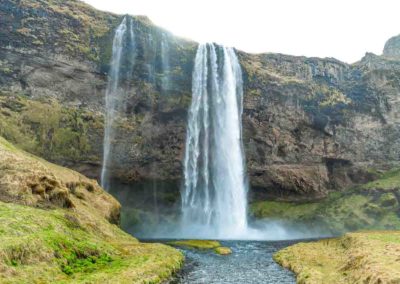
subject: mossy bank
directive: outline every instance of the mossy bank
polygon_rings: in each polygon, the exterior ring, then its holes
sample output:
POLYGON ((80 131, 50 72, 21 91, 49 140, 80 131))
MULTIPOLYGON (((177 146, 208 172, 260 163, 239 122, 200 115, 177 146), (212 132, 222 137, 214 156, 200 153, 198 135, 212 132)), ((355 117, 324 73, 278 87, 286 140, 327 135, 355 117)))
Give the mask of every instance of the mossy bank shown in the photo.
POLYGON ((179 269, 183 261, 183 255, 173 248, 160 244, 143 244, 124 232, 118 227, 120 204, 99 187, 97 183, 71 170, 54 165, 20 150, 0 137, 0 283, 158 283, 169 278, 173 273, 179 269))
POLYGON ((274 259, 281 265, 294 271, 297 275, 297 283, 302 284, 320 283, 333 284, 358 283, 400 283, 400 264, 399 260, 400 250, 400 231, 373 231, 369 232, 364 232, 350 233, 340 238, 321 240, 317 242, 301 243, 295 245, 284 249, 274 255, 274 259))

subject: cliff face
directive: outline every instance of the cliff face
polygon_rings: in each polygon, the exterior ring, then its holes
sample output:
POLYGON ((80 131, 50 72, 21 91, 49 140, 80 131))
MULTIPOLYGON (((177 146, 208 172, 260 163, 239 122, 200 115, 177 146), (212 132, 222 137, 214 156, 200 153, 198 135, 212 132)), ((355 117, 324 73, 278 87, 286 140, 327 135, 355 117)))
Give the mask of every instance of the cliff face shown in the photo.
MULTIPOLYGON (((248 54, 237 51, 244 75, 244 140, 250 184, 262 194, 311 198, 324 197, 328 189, 342 189, 349 185, 367 181, 373 178, 370 168, 391 167, 399 162, 400 131, 399 120, 400 63, 393 54, 397 52, 396 45, 388 42, 384 56, 368 54, 358 63, 351 65, 332 59, 297 57, 278 54, 248 54)), ((111 51, 113 31, 123 17, 97 11, 79 1, 57 1, 8 0, 0 2, 0 134, 27 150, 63 165, 67 165, 93 177, 98 175, 101 162, 104 121, 104 98, 111 51)), ((136 48, 133 87, 127 100, 123 118, 118 123, 112 166, 113 175, 124 180, 155 179, 180 181, 182 170, 187 112, 191 99, 191 75, 197 44, 174 36, 156 27, 143 17, 134 17, 136 48)))
POLYGON ((300 193, 323 195, 327 188, 342 188, 350 184, 364 182, 374 177, 369 173, 368 167, 377 167, 398 162, 399 129, 398 124, 398 94, 400 85, 397 79, 400 74, 399 62, 386 59, 369 53, 358 63, 350 65, 331 59, 304 58, 270 54, 266 55, 253 55, 241 54, 241 59, 246 75, 246 94, 244 124, 248 163, 252 172, 252 184, 262 187, 268 185, 275 188, 300 193))

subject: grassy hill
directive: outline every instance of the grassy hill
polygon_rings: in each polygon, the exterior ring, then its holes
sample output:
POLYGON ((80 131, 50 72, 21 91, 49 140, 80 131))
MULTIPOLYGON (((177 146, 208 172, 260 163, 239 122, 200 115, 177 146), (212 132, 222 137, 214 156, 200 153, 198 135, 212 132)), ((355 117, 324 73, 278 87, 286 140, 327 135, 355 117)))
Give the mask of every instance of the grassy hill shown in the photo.
POLYGON ((0 283, 158 283, 170 277, 182 265, 183 257, 176 249, 160 244, 143 244, 118 228, 120 205, 115 199, 101 189, 97 183, 71 170, 52 164, 18 149, 0 137, 0 283))

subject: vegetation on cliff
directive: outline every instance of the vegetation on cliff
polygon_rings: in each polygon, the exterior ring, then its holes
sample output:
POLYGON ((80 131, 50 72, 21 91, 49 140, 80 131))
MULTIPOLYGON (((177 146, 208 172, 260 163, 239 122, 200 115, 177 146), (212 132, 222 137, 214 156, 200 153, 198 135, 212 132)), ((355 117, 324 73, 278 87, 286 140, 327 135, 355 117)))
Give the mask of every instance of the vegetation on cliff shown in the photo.
POLYGON ((326 239, 315 242, 301 243, 291 246, 280 251, 274 255, 274 259, 280 264, 293 271, 297 274, 297 283, 301 284, 316 283, 336 284, 353 283, 400 283, 400 264, 399 260, 400 246, 400 231, 373 231, 365 232, 349 233, 340 238, 334 239, 326 239))
POLYGON ((99 44, 116 23, 117 17, 113 14, 98 11, 81 1, 74 0, 70 1, 62 1, 58 0, 40 1, 25 0, 19 1, 12 0, 2 1, 0 6, 0 10, 9 12, 1 16, 5 24, 12 22, 13 29, 8 31, 7 38, 12 40, 12 45, 26 51, 29 48, 33 48, 38 51, 51 50, 59 53, 63 53, 73 57, 78 57, 97 62, 100 60, 100 51, 99 44))
POLYGON ((46 159, 54 161, 71 161, 96 160, 95 155, 89 140, 90 133, 103 131, 103 117, 93 112, 71 107, 62 107, 58 101, 50 99, 34 100, 30 99, 22 94, 18 94, 6 92, 0 90, 0 135, 17 146, 46 159))
POLYGON ((120 206, 118 202, 99 187, 97 183, 71 170, 54 165, 20 150, 0 137, 0 279, 1 283, 103 283, 107 282, 130 283, 157 283, 170 277, 181 265, 184 257, 176 249, 160 244, 143 244, 121 230, 114 223, 118 223, 120 206))
POLYGON ((250 208, 253 215, 258 218, 266 218, 276 220, 283 220, 290 225, 302 224, 308 227, 317 228, 322 232, 330 234, 337 234, 362 229, 400 229, 400 169, 393 169, 379 175, 377 180, 364 184, 343 192, 335 192, 330 194, 326 199, 319 201, 298 203, 292 202, 266 201, 256 202, 252 204, 250 208))

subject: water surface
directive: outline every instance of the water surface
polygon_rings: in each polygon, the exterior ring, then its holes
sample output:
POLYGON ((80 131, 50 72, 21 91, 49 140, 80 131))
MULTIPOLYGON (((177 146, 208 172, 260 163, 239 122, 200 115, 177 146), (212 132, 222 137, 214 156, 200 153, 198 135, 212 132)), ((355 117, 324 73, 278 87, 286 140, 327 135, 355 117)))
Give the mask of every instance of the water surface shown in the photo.
POLYGON ((187 249, 181 249, 184 253, 186 258, 184 267, 181 271, 170 283, 173 284, 195 283, 220 284, 226 283, 249 284, 261 283, 266 284, 292 284, 296 283, 294 274, 273 261, 272 257, 274 253, 283 248, 299 241, 221 241, 222 245, 230 247, 234 253, 227 256, 221 256, 216 254, 211 251, 203 251, 187 249))

